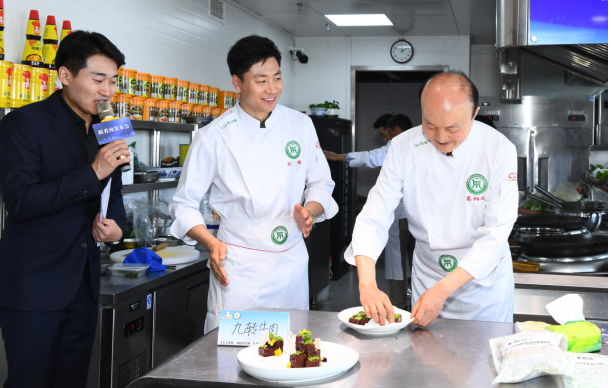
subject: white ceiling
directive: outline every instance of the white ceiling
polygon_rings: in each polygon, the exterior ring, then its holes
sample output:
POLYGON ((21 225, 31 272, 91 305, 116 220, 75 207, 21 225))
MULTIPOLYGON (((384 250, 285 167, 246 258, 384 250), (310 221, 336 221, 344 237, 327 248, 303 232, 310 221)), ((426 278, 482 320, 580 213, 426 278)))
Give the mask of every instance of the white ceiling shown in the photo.
POLYGON ((413 36, 442 36, 471 35, 473 44, 494 44, 496 31, 496 0, 491 0, 233 0, 295 37, 329 37, 396 36, 404 37, 413 36), (354 14, 384 13, 393 22, 393 26, 365 27, 337 27, 325 18, 324 14, 354 14), (325 28, 326 22, 330 24, 330 31, 325 28), (296 4, 302 3, 301 10, 296 4))

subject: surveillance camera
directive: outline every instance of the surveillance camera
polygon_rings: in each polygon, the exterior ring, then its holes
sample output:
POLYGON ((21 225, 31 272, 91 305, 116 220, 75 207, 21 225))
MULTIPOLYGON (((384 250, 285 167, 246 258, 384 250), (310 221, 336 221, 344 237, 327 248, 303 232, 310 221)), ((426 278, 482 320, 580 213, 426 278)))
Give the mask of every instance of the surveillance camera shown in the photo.
POLYGON ((296 55, 300 63, 306 64, 307 63, 309 58, 308 57, 303 51, 298 51, 297 50, 296 55))

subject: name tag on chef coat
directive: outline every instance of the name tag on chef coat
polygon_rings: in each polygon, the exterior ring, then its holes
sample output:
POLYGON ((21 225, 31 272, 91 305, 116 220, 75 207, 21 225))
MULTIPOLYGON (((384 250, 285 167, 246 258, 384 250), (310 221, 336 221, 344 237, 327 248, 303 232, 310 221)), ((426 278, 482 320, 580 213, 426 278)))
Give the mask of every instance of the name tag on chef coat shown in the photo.
POLYGON ((285 341, 289 340, 289 312, 249 311, 222 310, 219 326, 218 340, 217 345, 238 346, 246 346, 259 345, 261 341, 261 337, 265 330, 277 336, 281 336, 285 341))

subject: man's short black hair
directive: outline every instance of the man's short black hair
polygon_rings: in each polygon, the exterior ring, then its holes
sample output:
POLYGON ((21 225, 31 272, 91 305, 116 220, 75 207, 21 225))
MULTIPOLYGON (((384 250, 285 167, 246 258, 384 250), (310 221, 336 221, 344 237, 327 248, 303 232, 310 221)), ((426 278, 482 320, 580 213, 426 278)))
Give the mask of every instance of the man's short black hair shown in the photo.
POLYGON ((403 132, 408 130, 412 128, 412 123, 408 116, 407 116, 403 114, 396 114, 389 119, 385 125, 387 129, 393 129, 393 131, 395 127, 399 127, 403 132))
POLYGON ((274 42, 268 38, 256 35, 251 35, 238 40, 230 49, 227 56, 227 62, 231 76, 236 75, 242 80, 245 73, 249 71, 252 66, 260 62, 264 62, 271 57, 275 58, 280 66, 281 62, 281 54, 274 42))
POLYGON ((425 81, 421 86, 419 90, 419 98, 420 104, 422 107, 421 100, 422 95, 425 87, 431 80, 440 75, 445 74, 455 74, 463 77, 466 82, 464 83, 465 85, 467 95, 470 101, 473 102, 473 109, 472 116, 474 115, 478 106, 479 102, 479 93, 477 88, 471 80, 467 77, 465 73, 461 71, 451 70, 447 72, 439 72, 434 74, 425 81))
POLYGON ((373 123, 373 127, 374 129, 378 129, 380 127, 385 127, 387 122, 391 117, 392 119, 392 115, 387 113, 388 114, 384 114, 377 118, 375 122, 373 123))
POLYGON ((55 62, 57 69, 64 66, 76 77, 81 69, 86 68, 88 58, 95 55, 103 55, 115 61, 118 68, 125 64, 125 57, 118 48, 103 35, 95 32, 81 31, 74 31, 62 40, 57 52, 55 62))

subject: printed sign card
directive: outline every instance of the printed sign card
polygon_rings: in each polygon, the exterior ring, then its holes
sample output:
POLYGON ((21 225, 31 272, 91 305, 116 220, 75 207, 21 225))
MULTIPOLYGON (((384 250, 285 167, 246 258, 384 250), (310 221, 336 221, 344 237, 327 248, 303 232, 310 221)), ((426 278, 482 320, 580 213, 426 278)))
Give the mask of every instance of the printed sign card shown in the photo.
POLYGON ((125 118, 116 119, 109 121, 93 125, 94 132, 99 144, 102 145, 113 141, 135 136, 134 128, 129 118, 125 116, 125 118))
POLYGON ((265 330, 276 335, 288 340, 290 331, 289 318, 289 312, 248 311, 222 310, 221 315, 217 345, 238 346, 246 346, 258 345, 265 330))

